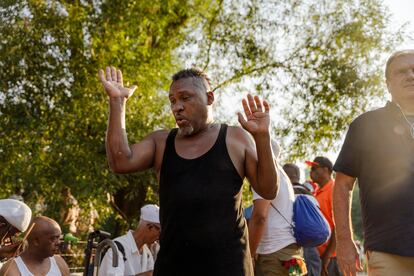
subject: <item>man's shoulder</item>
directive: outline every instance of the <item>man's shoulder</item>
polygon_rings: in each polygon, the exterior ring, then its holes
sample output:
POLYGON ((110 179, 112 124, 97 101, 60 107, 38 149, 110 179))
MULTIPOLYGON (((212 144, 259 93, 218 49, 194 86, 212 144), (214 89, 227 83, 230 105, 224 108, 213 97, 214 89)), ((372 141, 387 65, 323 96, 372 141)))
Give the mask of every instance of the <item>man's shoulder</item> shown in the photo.
POLYGON ((70 271, 69 272, 69 268, 65 260, 59 255, 55 255, 53 256, 60 271, 63 276, 69 275, 70 271))
POLYGON ((365 124, 369 124, 380 119, 385 116, 386 117, 388 117, 390 109, 389 104, 386 105, 386 106, 374 109, 366 112, 360 115, 356 118, 353 120, 352 124, 354 125, 365 124))
POLYGON ((128 232, 121 236, 119 236, 113 239, 114 242, 118 242, 122 244, 123 246, 128 245, 131 239, 129 236, 130 235, 130 231, 128 231, 128 232))
POLYGON ((238 126, 228 126, 227 133, 228 140, 229 139, 234 139, 238 141, 244 142, 248 142, 252 140, 252 138, 248 132, 242 128, 238 126))
POLYGON ((163 129, 159 129, 161 130, 156 130, 149 134, 148 136, 157 141, 162 140, 160 141, 164 140, 165 141, 169 134, 171 130, 163 129))

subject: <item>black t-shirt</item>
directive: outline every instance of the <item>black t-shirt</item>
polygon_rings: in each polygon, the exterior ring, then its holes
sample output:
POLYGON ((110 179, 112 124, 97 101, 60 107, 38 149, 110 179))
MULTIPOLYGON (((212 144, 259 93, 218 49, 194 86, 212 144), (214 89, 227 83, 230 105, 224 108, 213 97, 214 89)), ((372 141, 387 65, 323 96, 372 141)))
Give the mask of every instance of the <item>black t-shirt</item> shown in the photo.
POLYGON ((357 178, 360 189, 360 198, 366 250, 371 250, 406 256, 414 256, 414 142, 409 125, 403 117, 398 107, 393 103, 388 103, 385 107, 365 113, 351 123, 344 143, 333 170, 357 178))

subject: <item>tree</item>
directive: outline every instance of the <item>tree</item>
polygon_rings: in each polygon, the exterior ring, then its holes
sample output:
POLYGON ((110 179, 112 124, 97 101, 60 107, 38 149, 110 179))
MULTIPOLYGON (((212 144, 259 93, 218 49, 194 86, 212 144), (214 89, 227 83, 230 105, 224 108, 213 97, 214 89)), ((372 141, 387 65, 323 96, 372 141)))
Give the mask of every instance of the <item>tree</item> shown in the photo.
MULTIPOLYGON (((213 77, 217 94, 226 93, 236 98, 248 89, 259 92, 271 101, 277 120, 274 130, 277 138, 282 139, 283 147, 291 159, 326 151, 333 150, 334 145, 352 119, 362 112, 372 107, 372 103, 384 95, 383 75, 384 53, 389 53, 401 39, 402 33, 388 31, 389 14, 381 0, 359 1, 355 0, 259 1, 229 1, 220 1, 212 17, 205 20, 200 26, 204 35, 200 37, 198 28, 192 35, 192 39, 198 47, 196 52, 182 51, 182 56, 198 61, 201 67, 209 70, 213 77)), ((229 107, 222 107, 225 111, 218 115, 228 118, 229 107)))
POLYGON ((176 60, 173 50, 184 41, 183 27, 198 23, 198 12, 208 9, 215 2, 205 1, 59 1, 28 0, 24 1, 3 1, 0 11, 0 30, 2 34, 0 45, 0 114, 2 122, 0 126, 0 165, 2 169, 0 195, 8 196, 15 186, 24 186, 28 202, 33 206, 39 197, 45 197, 48 205, 47 214, 58 219, 62 187, 68 186, 83 208, 89 208, 90 200, 103 215, 111 213, 107 199, 106 193, 114 194, 113 204, 117 204, 129 223, 136 217, 145 201, 155 201, 154 193, 157 189, 155 178, 148 173, 120 176, 110 173, 106 162, 104 141, 107 116, 107 99, 97 80, 97 70, 107 65, 120 66, 129 82, 139 84, 139 91, 128 103, 128 120, 130 140, 135 142, 156 128, 170 127, 174 124, 166 107, 167 99, 164 95, 171 75, 176 69, 176 60))
MULTIPOLYGON (((388 52, 400 38, 386 30, 387 14, 380 0, 308 0, 304 1, 288 0, 246 0, 186 1, 182 0, 126 1, 89 1, 27 0, 15 1, 5 0, 0 9, 0 118, 0 184, 0 196, 8 196, 16 185, 25 187, 27 199, 32 206, 43 196, 48 206, 48 214, 56 218, 62 197, 60 193, 62 187, 69 187, 84 209, 90 208, 90 201, 100 211, 102 224, 114 205, 131 224, 143 202, 157 202, 157 182, 149 172, 122 176, 111 174, 106 163, 104 141, 107 116, 107 100, 96 78, 97 69, 109 65, 121 67, 129 83, 139 84, 139 90, 128 102, 127 119, 129 139, 132 143, 139 140, 152 130, 174 126, 164 92, 168 89, 169 78, 176 69, 193 63, 206 69, 212 74, 217 94, 235 92, 236 99, 245 85, 267 97, 275 106, 280 119, 275 129, 293 159, 316 151, 329 149, 352 118, 366 108, 370 98, 375 97, 382 92, 380 66, 383 52, 388 52), (278 112, 280 98, 286 103, 284 110, 278 112), (107 192, 113 200, 108 205, 107 192)), ((223 111, 217 116, 226 121, 233 120, 223 111)))

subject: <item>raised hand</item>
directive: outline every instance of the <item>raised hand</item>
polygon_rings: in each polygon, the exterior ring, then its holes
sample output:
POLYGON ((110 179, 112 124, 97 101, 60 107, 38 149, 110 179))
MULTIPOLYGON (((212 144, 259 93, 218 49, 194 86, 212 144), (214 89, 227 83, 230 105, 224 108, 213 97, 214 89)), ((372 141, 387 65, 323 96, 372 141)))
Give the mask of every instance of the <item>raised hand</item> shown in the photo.
POLYGON ((238 120, 243 128, 254 136, 261 133, 269 133, 270 119, 269 113, 270 107, 266 100, 261 101, 258 96, 253 96, 248 93, 247 100, 243 98, 242 103, 246 119, 243 116, 239 111, 238 116, 238 120))
POLYGON ((98 73, 99 74, 99 78, 107 94, 111 98, 119 97, 128 98, 133 94, 137 87, 138 86, 134 85, 128 88, 123 86, 123 79, 121 70, 114 68, 116 67, 110 66, 112 67, 106 67, 106 77, 104 72, 101 68, 98 73))

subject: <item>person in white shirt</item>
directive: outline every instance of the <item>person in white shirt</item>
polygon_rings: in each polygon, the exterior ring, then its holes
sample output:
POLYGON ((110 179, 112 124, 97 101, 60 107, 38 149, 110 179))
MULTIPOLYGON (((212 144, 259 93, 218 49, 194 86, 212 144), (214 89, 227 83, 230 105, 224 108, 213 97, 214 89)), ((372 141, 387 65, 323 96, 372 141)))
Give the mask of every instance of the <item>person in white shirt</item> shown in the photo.
POLYGON ((69 276, 69 269, 66 263, 61 256, 55 255, 59 250, 61 231, 59 224, 51 218, 40 216, 33 219, 34 226, 27 239, 28 245, 24 252, 19 256, 7 262, 0 271, 0 275, 9 276, 69 276))
MULTIPOLYGON (((299 184, 300 178, 300 171, 299 167, 292 163, 288 163, 283 166, 283 169, 290 180, 295 193, 295 199, 299 195, 305 195, 319 210, 319 203, 313 195, 308 187, 303 184, 299 184)), ((322 267, 321 259, 320 258, 319 253, 316 247, 303 247, 303 255, 305 260, 308 273, 307 276, 320 276, 322 267)), ((310 188, 313 186, 309 184, 310 188)))
POLYGON ((112 267, 112 250, 108 249, 98 269, 98 275, 101 276, 146 275, 144 276, 151 275, 154 267, 154 257, 148 247, 158 239, 160 234, 159 207, 156 205, 150 204, 142 207, 140 221, 137 228, 133 231, 131 230, 126 234, 113 240, 118 242, 122 245, 123 250, 120 249, 118 244, 118 267, 112 267))
POLYGON ((24 203, 20 201, 13 199, 4 199, 0 201, 0 269, 2 265, 1 261, 14 256, 17 252, 16 251, 20 246, 20 242, 15 243, 11 243, 10 240, 13 236, 17 235, 18 233, 26 231, 30 222, 32 216, 32 212, 30 208, 24 203))
MULTIPOLYGON (((297 245, 293 233, 292 225, 293 217, 293 205, 295 197, 293 188, 288 177, 278 164, 279 177, 279 190, 275 199, 271 201, 263 199, 253 190, 253 203, 254 205, 252 215, 249 221, 249 237, 250 251, 254 260, 255 275, 265 276, 274 275, 289 275, 289 271, 284 262, 288 266, 291 260, 295 260, 302 270, 306 270, 303 258, 302 248, 297 245)), ((275 141, 272 141, 272 147, 275 163, 279 155, 279 147, 275 141)), ((306 271, 301 272, 306 273, 306 271)))

